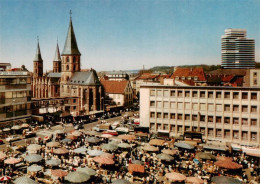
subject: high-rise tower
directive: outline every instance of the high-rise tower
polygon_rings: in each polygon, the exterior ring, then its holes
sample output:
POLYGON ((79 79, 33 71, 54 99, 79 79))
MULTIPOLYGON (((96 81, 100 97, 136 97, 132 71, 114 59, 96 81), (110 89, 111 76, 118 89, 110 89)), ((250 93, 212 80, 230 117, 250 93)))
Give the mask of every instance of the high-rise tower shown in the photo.
POLYGON ((39 43, 39 39, 37 45, 36 54, 34 60, 33 59, 34 65, 34 77, 42 77, 43 75, 43 61, 41 55, 39 43))
POLYGON ((54 73, 58 73, 61 72, 61 60, 59 48, 58 43, 57 44, 55 54, 53 62, 53 71, 54 73))
POLYGON ((252 39, 246 38, 246 30, 244 29, 226 29, 225 31, 225 35, 221 37, 222 45, 221 43, 222 63, 222 68, 233 69, 242 69, 255 68, 255 43, 254 39, 252 39))

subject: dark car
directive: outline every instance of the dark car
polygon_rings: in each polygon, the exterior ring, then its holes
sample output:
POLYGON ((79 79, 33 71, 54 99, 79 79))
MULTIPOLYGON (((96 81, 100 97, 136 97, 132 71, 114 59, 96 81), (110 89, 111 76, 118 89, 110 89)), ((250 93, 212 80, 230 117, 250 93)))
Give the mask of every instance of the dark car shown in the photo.
POLYGON ((3 140, 0 140, 0 145, 4 144, 3 140))
POLYGON ((36 136, 36 133, 34 132, 28 132, 25 134, 25 138, 31 138, 36 136))

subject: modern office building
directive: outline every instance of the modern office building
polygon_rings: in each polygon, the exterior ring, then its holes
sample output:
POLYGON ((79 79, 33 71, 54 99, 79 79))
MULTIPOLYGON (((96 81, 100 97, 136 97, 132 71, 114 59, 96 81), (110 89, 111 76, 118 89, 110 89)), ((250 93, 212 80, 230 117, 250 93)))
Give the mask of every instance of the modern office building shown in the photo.
POLYGON ((255 41, 254 39, 250 39, 246 37, 246 30, 244 29, 226 29, 225 31, 225 35, 221 37, 221 43, 222 63, 222 68, 233 69, 240 69, 255 68, 255 41))
POLYGON ((149 127, 152 132, 168 132, 172 136, 183 135, 184 131, 198 131, 202 132, 206 140, 216 140, 235 143, 255 145, 260 145, 260 88, 245 88, 239 87, 235 88, 231 87, 208 87, 186 86, 167 86, 163 85, 157 86, 145 85, 147 86, 141 86, 140 93, 140 126, 149 127))
POLYGON ((27 71, 0 71, 0 126, 4 126, 14 124, 18 122, 23 122, 30 121, 31 117, 31 77, 29 72, 27 71))

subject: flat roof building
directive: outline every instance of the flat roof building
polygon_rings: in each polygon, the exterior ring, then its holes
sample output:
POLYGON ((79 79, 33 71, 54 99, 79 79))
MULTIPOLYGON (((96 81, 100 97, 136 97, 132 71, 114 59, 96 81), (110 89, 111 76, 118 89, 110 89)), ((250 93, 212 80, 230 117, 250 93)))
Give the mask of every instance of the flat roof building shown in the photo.
POLYGON ((183 135, 185 131, 198 131, 203 133, 203 137, 207 140, 216 140, 235 143, 255 145, 260 145, 260 88, 224 87, 207 87, 185 86, 171 86, 159 85, 157 86, 147 85, 140 88, 140 126, 149 127, 152 132, 168 131, 171 136, 183 135))

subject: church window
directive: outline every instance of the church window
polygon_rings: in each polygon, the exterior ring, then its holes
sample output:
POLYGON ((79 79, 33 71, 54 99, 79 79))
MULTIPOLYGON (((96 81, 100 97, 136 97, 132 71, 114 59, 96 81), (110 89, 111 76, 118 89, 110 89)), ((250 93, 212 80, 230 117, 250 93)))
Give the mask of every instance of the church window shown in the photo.
POLYGON ((76 63, 76 57, 73 57, 73 63, 76 63))
POLYGON ((69 71, 69 65, 67 65, 66 68, 67 71, 69 71))
POLYGON ((69 62, 69 57, 67 57, 66 60, 66 62, 69 62))
POLYGON ((73 68, 74 72, 76 70, 76 66, 74 64, 73 68))

